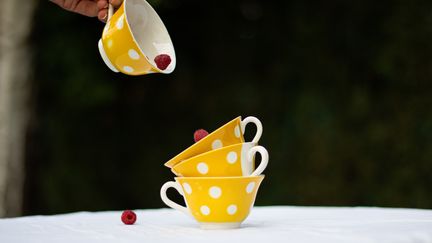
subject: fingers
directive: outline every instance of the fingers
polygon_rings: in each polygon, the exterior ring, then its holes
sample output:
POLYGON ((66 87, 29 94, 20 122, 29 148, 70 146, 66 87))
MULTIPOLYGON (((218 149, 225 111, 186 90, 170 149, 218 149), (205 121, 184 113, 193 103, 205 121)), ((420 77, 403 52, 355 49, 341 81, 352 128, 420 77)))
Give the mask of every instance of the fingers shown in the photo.
POLYGON ((105 9, 108 8, 108 1, 106 0, 97 0, 97 6, 99 10, 105 9))
POLYGON ((124 0, 94 0, 98 2, 97 3, 98 12, 97 16, 100 21, 105 22, 107 21, 108 13, 108 2, 113 5, 114 9, 115 9, 119 8, 123 1, 124 0))
POLYGON ((98 11, 97 5, 95 1, 91 0, 49 0, 52 2, 69 11, 75 12, 83 15, 93 17, 97 15, 98 11))
POLYGON ((100 9, 97 16, 100 21, 105 22, 107 21, 108 13, 108 9, 102 9, 101 11, 100 9))
POLYGON ((107 21, 108 9, 108 0, 97 0, 97 4, 98 12, 97 16, 100 21, 105 22, 107 21))
POLYGON ((96 16, 98 12, 97 4, 95 2, 87 0, 82 0, 78 2, 76 1, 74 1, 74 6, 73 4, 69 10, 70 10, 74 12, 82 14, 87 16, 92 17, 96 16))
POLYGON ((119 8, 123 1, 124 0, 110 0, 110 2, 113 6, 115 8, 119 8))
POLYGON ((112 4, 115 9, 119 8, 123 1, 124 0, 49 0, 52 2, 60 6, 65 9, 88 16, 92 17, 97 16, 99 20, 103 22, 107 22, 108 8, 108 2, 112 4))

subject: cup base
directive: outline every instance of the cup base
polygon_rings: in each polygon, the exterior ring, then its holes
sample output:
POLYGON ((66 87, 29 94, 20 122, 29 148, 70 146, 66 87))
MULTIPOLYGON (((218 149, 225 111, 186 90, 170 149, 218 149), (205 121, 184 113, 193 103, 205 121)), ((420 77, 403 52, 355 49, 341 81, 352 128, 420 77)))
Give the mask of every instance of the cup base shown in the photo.
POLYGON ((104 62, 109 68, 111 70, 114 72, 119 72, 114 66, 109 59, 104 49, 104 48, 101 38, 98 43, 98 48, 101 56, 104 62))
POLYGON ((227 229, 233 229, 240 228, 241 223, 200 223, 200 227, 201 229, 210 230, 227 229))

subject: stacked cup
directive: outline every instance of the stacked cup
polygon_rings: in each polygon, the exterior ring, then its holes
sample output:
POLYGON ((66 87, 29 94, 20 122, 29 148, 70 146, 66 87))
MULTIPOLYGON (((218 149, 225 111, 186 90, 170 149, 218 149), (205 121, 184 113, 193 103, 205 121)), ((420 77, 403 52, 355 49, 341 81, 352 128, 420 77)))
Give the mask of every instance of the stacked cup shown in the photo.
POLYGON ((229 122, 200 140, 164 164, 176 175, 175 181, 166 182, 162 187, 160 193, 163 202, 170 207, 178 210, 194 218, 199 222, 201 228, 210 229, 238 228, 248 215, 253 206, 259 186, 264 178, 261 174, 267 166, 269 157, 266 149, 258 144, 263 129, 261 122, 256 118, 251 116, 242 120, 240 116, 229 122), (167 197, 166 192, 171 187, 176 189, 183 197, 186 203, 185 207, 174 202, 167 197), (250 123, 256 124, 256 134, 251 142, 244 142, 245 126, 250 123), (255 153, 260 153, 261 159, 259 166, 255 167, 255 153))

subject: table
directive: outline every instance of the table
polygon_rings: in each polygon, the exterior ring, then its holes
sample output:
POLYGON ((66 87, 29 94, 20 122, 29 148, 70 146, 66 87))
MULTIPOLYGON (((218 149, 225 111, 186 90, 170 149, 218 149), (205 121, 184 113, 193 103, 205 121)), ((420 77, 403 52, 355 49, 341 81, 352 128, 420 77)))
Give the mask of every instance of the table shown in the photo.
POLYGON ((34 216, 4 219, 0 219, 0 242, 4 243, 21 242, 30 242, 41 243, 60 242, 64 243, 129 242, 173 243, 184 242, 192 243, 223 242, 247 242, 274 243, 278 242, 291 243, 301 242, 308 243, 336 243, 341 242, 360 243, 381 242, 401 243, 405 242, 428 243, 432 242, 432 210, 388 208, 358 207, 306 207, 284 206, 272 206, 270 207, 255 207, 240 229, 222 230, 203 230, 198 227, 197 223, 180 212, 169 209, 135 210, 138 219, 135 225, 125 225, 120 221, 121 211, 99 212, 80 212, 68 214, 48 216, 34 216))

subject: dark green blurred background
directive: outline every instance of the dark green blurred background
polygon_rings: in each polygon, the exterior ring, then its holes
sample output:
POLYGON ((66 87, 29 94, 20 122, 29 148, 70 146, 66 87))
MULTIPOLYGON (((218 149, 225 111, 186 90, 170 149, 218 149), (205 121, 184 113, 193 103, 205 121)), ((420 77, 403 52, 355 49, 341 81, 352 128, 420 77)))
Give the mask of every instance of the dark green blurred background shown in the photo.
MULTIPOLYGON (((98 53, 97 42, 101 35, 103 22, 67 12, 47 1, 40 1, 35 20, 35 28, 32 36, 36 69, 35 109, 28 138, 25 214, 47 214, 86 210, 119 210, 127 208, 154 208, 165 207, 159 197, 160 185, 174 177, 163 163, 193 143, 193 132, 200 127, 211 131, 237 116, 255 115, 263 122, 264 132, 260 143, 270 151, 270 162, 256 204, 261 205, 353 205, 432 208, 432 1, 371 1, 258 1, 254 0, 214 1, 193 1, 162 0, 150 1, 166 24, 176 49, 177 67, 173 74, 132 77, 113 73, 105 66, 98 53)), ((245 137, 251 138, 253 131, 245 137)))

